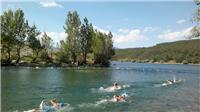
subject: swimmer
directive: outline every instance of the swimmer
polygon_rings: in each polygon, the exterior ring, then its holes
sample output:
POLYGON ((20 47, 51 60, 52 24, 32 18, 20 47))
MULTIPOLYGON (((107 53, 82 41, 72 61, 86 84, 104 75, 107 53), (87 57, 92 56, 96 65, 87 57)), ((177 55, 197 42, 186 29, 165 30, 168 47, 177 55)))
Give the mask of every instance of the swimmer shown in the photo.
POLYGON ((166 83, 168 84, 172 84, 174 82, 171 80, 167 80, 166 83))
POLYGON ((114 95, 114 97, 117 101, 117 102, 125 100, 125 97, 120 95, 114 95))
POLYGON ((115 82, 113 85, 114 88, 116 89, 120 89, 122 87, 117 83, 115 82))
POLYGON ((50 102, 53 108, 58 108, 58 103, 56 99, 52 99, 51 101, 50 99, 50 102))

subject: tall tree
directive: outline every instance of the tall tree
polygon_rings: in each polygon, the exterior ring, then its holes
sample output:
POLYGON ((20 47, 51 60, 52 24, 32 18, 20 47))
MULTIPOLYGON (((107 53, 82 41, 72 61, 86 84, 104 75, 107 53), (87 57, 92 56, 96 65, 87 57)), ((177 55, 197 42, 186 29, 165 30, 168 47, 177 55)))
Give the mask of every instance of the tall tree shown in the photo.
POLYGON ((46 33, 45 31, 42 37, 41 42, 41 43, 44 49, 44 57, 48 59, 48 58, 52 58, 52 54, 53 44, 53 39, 52 41, 51 37, 49 37, 46 33))
POLYGON ((112 56, 115 55, 115 51, 113 46, 113 42, 112 37, 113 39, 113 35, 110 31, 107 36, 107 42, 108 48, 107 46, 108 50, 108 59, 111 59, 112 56))
POLYGON ((99 32, 96 30, 94 34, 92 46, 94 58, 94 62, 95 64, 99 64, 104 65, 105 64, 104 61, 105 63, 105 58, 106 58, 104 54, 105 52, 104 53, 105 47, 104 49, 105 45, 105 41, 103 35, 103 33, 99 32))
POLYGON ((6 56, 6 63, 10 63, 11 61, 11 53, 15 40, 14 36, 15 36, 13 31, 15 27, 14 28, 15 24, 13 20, 14 20, 14 14, 12 10, 7 10, 9 11, 5 11, 1 17, 0 24, 1 22, 1 54, 4 55, 3 51, 4 52, 5 51, 7 55, 6 56))
POLYGON ((24 44, 26 36, 27 29, 28 23, 29 22, 25 20, 23 11, 20 9, 16 10, 16 11, 14 15, 14 29, 13 33, 14 31, 15 43, 17 55, 17 62, 16 60, 17 64, 20 60, 20 51, 24 44))
POLYGON ((65 40, 61 40, 59 45, 59 47, 60 45, 59 50, 56 54, 58 58, 59 61, 62 62, 69 63, 70 62, 69 58, 69 54, 68 47, 64 41, 65 40))
POLYGON ((92 24, 90 24, 89 25, 88 20, 85 16, 84 21, 84 22, 81 27, 81 37, 80 42, 81 40, 80 45, 81 43, 81 49, 83 57, 83 63, 86 64, 86 61, 87 55, 89 52, 91 48, 92 35, 93 29, 92 24))
POLYGON ((28 35, 27 39, 28 45, 33 51, 33 57, 32 62, 33 62, 37 59, 39 51, 43 48, 42 47, 39 39, 35 38, 39 35, 40 35, 40 31, 38 30, 37 29, 35 25, 31 26, 33 27, 29 27, 28 32, 28 33, 27 37, 28 35))
POLYGON ((94 59, 94 63, 97 64, 104 65, 108 65, 110 64, 109 61, 111 58, 113 54, 114 56, 114 51, 112 38, 113 36, 111 32, 108 33, 110 34, 106 34, 98 31, 95 31, 93 39, 92 50, 93 48, 94 59))
POLYGON ((64 25, 65 33, 67 33, 68 34, 66 44, 68 47, 68 49, 70 53, 70 57, 72 58, 72 62, 75 63, 77 62, 77 59, 80 53, 80 28, 81 22, 78 14, 75 10, 74 12, 69 12, 67 16, 67 18, 65 22, 65 27, 64 25))

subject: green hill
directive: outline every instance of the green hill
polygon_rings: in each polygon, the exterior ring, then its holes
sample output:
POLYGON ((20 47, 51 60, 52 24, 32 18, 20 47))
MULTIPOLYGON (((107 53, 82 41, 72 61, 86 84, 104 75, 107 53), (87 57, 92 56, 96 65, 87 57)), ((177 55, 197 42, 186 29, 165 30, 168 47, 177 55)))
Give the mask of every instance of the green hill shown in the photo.
POLYGON ((195 39, 193 40, 185 40, 173 42, 165 43, 158 44, 152 47, 144 48, 133 48, 121 49, 117 49, 115 50, 115 54, 112 58, 112 60, 117 61, 130 61, 145 62, 149 62, 153 63, 157 62, 162 63, 183 63, 187 64, 188 63, 199 64, 200 62, 200 39, 195 39))

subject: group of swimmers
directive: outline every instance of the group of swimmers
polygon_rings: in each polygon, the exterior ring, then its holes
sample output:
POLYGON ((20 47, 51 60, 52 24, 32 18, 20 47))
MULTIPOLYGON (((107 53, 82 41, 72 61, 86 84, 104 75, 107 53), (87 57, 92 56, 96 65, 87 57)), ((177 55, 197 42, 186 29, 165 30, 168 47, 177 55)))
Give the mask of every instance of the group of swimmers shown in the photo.
MULTIPOLYGON (((50 100, 49 100, 51 108, 56 109, 62 108, 64 105, 62 103, 58 103, 58 102, 55 98, 50 100)), ((114 95, 113 98, 118 102, 124 100, 125 100, 125 96, 119 95, 114 95)), ((116 84, 116 82, 113 84, 113 88, 117 90, 122 88, 121 87, 117 82, 116 84)), ((43 108, 42 106, 41 109, 43 108)))
MULTIPOLYGON (((119 95, 114 95, 113 98, 116 99, 117 102, 125 100, 125 96, 119 95)), ((117 90, 122 88, 119 84, 115 82, 113 85, 113 87, 116 91, 117 90)))
MULTIPOLYGON (((58 104, 61 104, 59 103, 58 103, 56 99, 53 99, 49 101, 51 104, 52 108, 58 108, 63 106, 58 104)), ((119 95, 114 95, 113 98, 115 98, 117 102, 120 101, 125 100, 125 96, 119 95)), ((115 82, 113 85, 113 88, 117 90, 120 89, 121 89, 121 85, 119 85, 119 84, 115 82)))
MULTIPOLYGON (((50 99, 50 102, 53 108, 59 108, 63 106, 58 104, 61 104, 59 103, 58 103, 56 99, 52 99, 51 101, 50 99)), ((113 98, 116 99, 117 102, 124 100, 125 100, 125 96, 121 95, 114 95, 113 98)), ((169 85, 175 83, 180 81, 178 80, 166 80, 163 84, 169 85)), ((115 84, 114 82, 112 88, 114 88, 114 90, 118 90, 122 88, 122 86, 117 83, 116 81, 115 84)))

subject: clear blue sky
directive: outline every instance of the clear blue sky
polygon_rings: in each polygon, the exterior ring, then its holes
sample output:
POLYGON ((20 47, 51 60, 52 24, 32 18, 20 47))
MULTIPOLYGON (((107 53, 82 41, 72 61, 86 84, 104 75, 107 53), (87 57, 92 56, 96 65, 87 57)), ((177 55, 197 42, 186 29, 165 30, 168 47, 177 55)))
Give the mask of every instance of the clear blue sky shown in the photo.
POLYGON ((81 20, 86 16, 92 24, 101 31, 111 31, 114 36, 114 46, 119 48, 142 47, 152 46, 158 43, 162 42, 166 42, 180 40, 184 39, 189 33, 189 31, 194 24, 190 20, 194 12, 197 7, 192 1, 172 2, 132 2, 122 2, 124 1, 116 2, 111 1, 109 2, 77 2, 51 1, 47 1, 23 2, 8 2, 2 1, 2 9, 0 13, 1 14, 9 8, 14 9, 21 8, 24 12, 26 17, 32 25, 34 22, 41 32, 47 32, 57 42, 60 40, 65 38, 63 26, 65 22, 67 15, 68 11, 72 11, 76 10, 80 16, 81 20))

